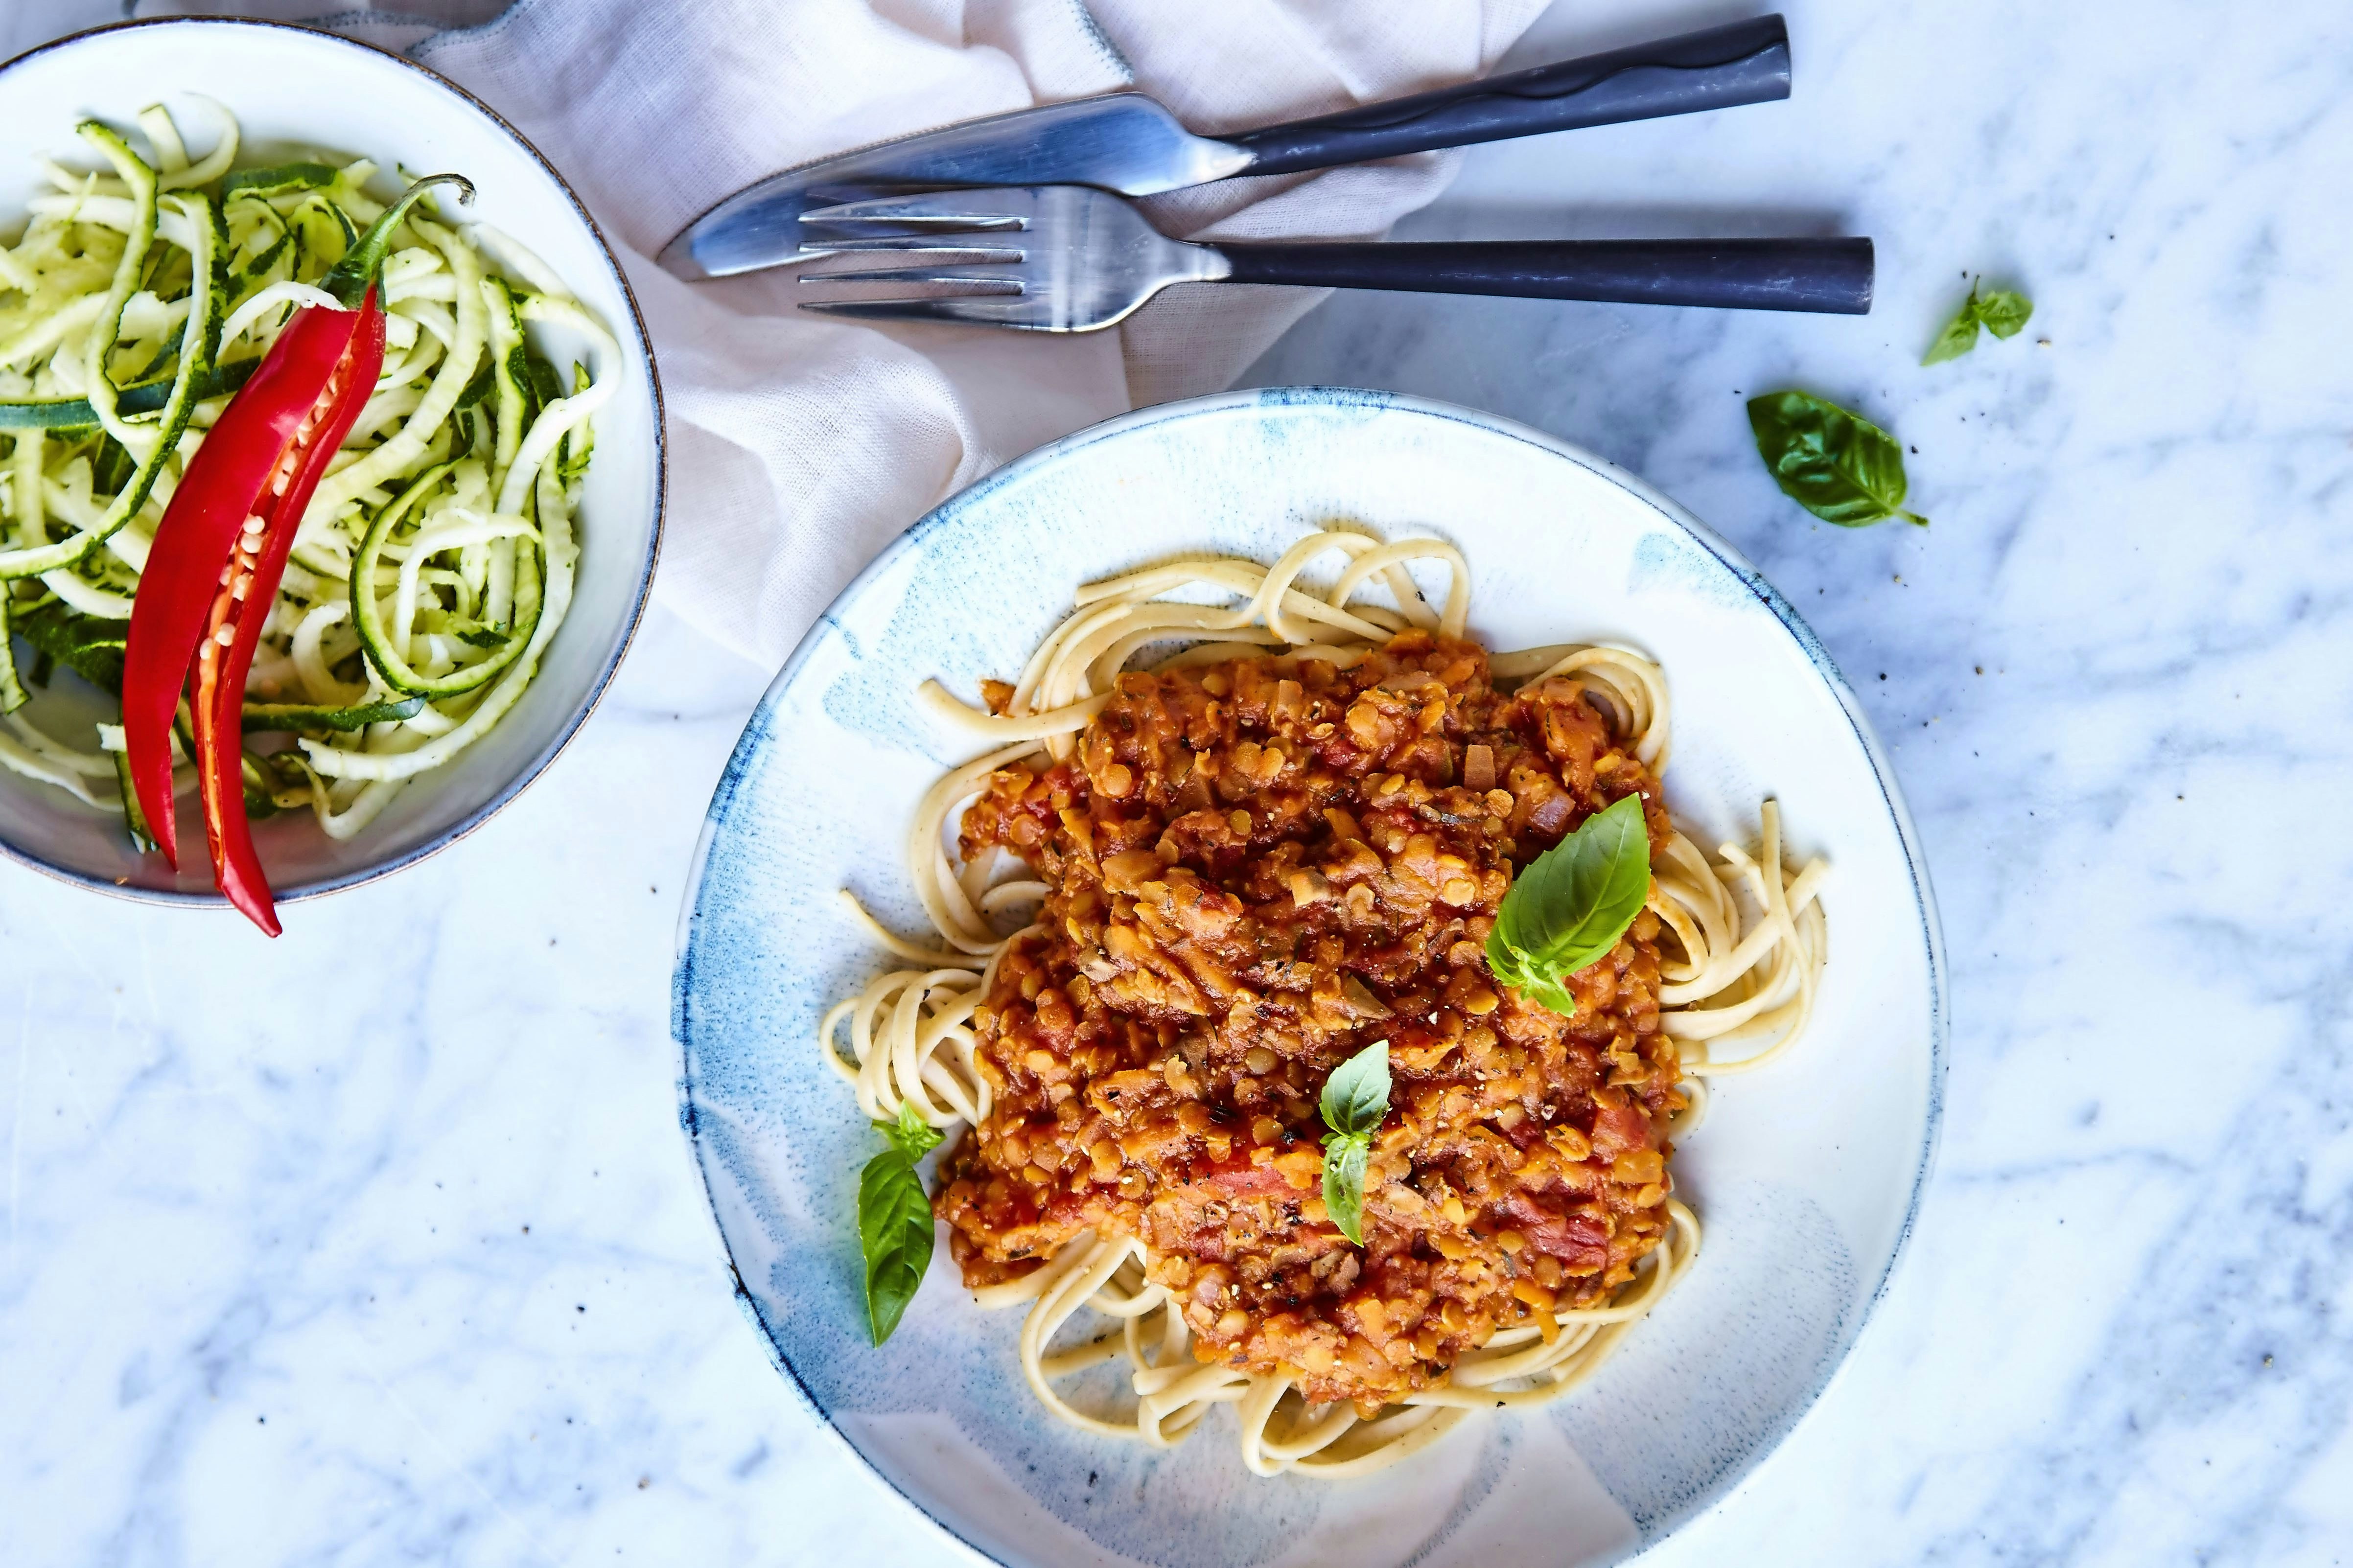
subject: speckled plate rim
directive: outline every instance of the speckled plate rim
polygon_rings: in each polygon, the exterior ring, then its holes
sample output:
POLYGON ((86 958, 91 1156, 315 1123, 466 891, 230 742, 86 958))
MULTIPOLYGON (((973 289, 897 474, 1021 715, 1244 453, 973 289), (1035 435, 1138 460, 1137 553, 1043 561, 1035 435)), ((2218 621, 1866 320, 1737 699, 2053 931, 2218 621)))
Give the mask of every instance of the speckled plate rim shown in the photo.
POLYGON ((1755 1441, 1668 1513, 1627 1560, 1645 1555, 1715 1506, 1775 1453, 1833 1384, 1874 1319, 1911 1245, 1940 1142, 1950 1029, 1943 938, 1927 864, 1892 767, 1852 687, 1800 614, 1732 545, 1673 500, 1608 460, 1515 421, 1441 401, 1374 390, 1308 385, 1233 392, 1139 409, 1073 433, 1031 452, 950 497, 913 524, 853 578, 807 631, 760 699, 716 786, 691 860, 676 936, 671 1005, 671 1035, 680 1050, 679 1119, 705 1191, 706 1205, 738 1305, 803 1409, 877 1486, 927 1521, 975 1563, 1020 1568, 984 1550, 872 1466, 833 1422, 786 1353, 780 1338, 744 1282, 719 1215, 708 1144, 702 1136, 696 1102, 695 1053, 687 1021, 694 944, 708 858, 754 760, 770 740, 776 706, 847 605, 912 549, 1000 490, 1089 447, 1149 428, 1250 408, 1318 407, 1409 413, 1475 427, 1565 459, 1634 497, 1695 542, 1777 620, 1839 704, 1868 761, 1904 852, 1926 959, 1929 1066, 1922 1143, 1897 1237, 1843 1347, 1821 1363, 1813 1381, 1755 1441))
MULTIPOLYGON (((663 396, 657 363, 637 297, 605 234, 570 184, 535 145, 499 112, 459 84, 406 55, 314 26, 262 18, 236 16, 161 16, 105 24, 69 34, 0 60, 0 93, 5 93, 8 73, 33 59, 109 35, 150 28, 254 28, 300 34, 398 64, 471 107, 514 142, 540 169, 584 224, 628 309, 629 324, 646 370, 653 410, 654 506, 649 537, 634 596, 586 699, 551 741, 490 799, 438 835, 392 858, 339 875, 273 889, 274 901, 281 905, 320 898, 386 878, 441 852, 486 824, 542 775, 596 710, 634 640, 649 597, 664 535, 667 497, 667 443, 663 396)), ((138 887, 58 865, 28 849, 0 837, 0 857, 66 884, 130 901, 169 906, 227 909, 229 903, 220 893, 138 887)))

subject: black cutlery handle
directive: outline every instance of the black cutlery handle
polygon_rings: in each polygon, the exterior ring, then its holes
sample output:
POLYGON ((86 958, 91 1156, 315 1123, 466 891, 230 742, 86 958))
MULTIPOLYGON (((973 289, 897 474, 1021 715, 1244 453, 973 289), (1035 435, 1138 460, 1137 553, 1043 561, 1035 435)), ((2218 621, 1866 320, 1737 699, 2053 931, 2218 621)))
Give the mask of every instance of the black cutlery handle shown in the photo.
POLYGON ((1791 89, 1787 28, 1778 14, 1312 119, 1221 137, 1256 154, 1244 174, 1282 174, 1564 130, 1785 99, 1791 89))
POLYGON ((1870 310, 1874 267, 1873 242, 1866 237, 1809 238, 1381 243, 1225 244, 1214 247, 1232 264, 1229 281, 1687 306, 1861 314, 1870 310))

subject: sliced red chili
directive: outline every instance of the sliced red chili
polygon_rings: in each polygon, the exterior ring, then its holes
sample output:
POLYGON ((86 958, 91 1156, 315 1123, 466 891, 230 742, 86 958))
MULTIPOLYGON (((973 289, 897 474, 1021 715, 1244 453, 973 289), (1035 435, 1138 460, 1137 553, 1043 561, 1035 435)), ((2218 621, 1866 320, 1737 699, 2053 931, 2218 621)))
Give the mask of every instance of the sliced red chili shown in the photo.
POLYGON ((169 736, 182 690, 187 690, 206 837, 217 883, 228 900, 270 936, 280 933, 271 891, 254 848, 243 802, 241 722, 246 679, 297 531, 320 479, 374 391, 382 365, 385 324, 375 285, 394 227, 428 187, 457 177, 440 175, 410 187, 322 282, 347 308, 305 307, 287 324, 251 378, 227 406, 190 462, 161 521, 137 590, 126 638, 123 696, 125 746, 133 786, 167 863, 178 866, 169 736))
POLYGON ((304 511, 326 468, 374 391, 385 346, 385 319, 371 288, 350 335, 349 346, 298 426, 255 510, 246 518, 212 604, 192 671, 191 712, 206 830, 220 889, 232 903, 272 936, 280 931, 270 889, 252 844, 243 795, 241 721, 246 679, 304 511))
POLYGON ((159 527, 142 575, 127 633, 123 702, 126 747, 140 803, 167 863, 178 866, 168 732, 200 641, 209 634, 224 565, 237 551, 242 528, 353 342, 360 313, 306 307, 289 323, 247 385, 227 406, 187 466, 159 527))

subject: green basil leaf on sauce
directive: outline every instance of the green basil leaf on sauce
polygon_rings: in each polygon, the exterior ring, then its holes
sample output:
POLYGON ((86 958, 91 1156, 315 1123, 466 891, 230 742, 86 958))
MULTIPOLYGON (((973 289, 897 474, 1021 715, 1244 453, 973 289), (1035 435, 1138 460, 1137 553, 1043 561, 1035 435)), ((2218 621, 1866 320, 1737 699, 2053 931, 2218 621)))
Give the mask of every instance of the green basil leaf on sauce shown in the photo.
POLYGON ((1320 1109, 1324 1121, 1335 1132, 1345 1135, 1367 1135, 1377 1129, 1387 1113, 1391 1083, 1388 1043, 1385 1039, 1364 1048, 1335 1070, 1321 1091, 1320 1109))
POLYGON ((1593 816, 1520 874, 1505 895, 1487 940, 1487 957, 1495 978, 1537 1004, 1564 1016, 1573 1015, 1576 1005, 1566 979, 1609 954, 1647 900, 1651 879, 1650 846, 1641 795, 1631 794, 1593 816))
POLYGON ((1369 1152, 1369 1139, 1362 1135, 1335 1133, 1328 1136, 1322 1173, 1323 1198, 1330 1219, 1350 1243, 1361 1247, 1364 1188, 1369 1152))
POLYGON ((1364 1192, 1371 1137, 1387 1116, 1391 1085, 1387 1040, 1365 1047, 1333 1071, 1320 1096, 1320 1111, 1329 1129, 1322 1169, 1322 1195, 1330 1219, 1351 1243, 1361 1247, 1364 1192))
POLYGON ((872 1123, 892 1145, 871 1159, 861 1172, 859 1194, 859 1229, 866 1272, 866 1294, 872 1344, 881 1345, 895 1330, 921 1284, 935 1246, 933 1211, 915 1163, 942 1140, 910 1106, 902 1104, 896 1121, 872 1123))
POLYGON ((2014 291, 1998 290, 1975 299, 1976 318, 1999 339, 2010 339, 2022 329, 2032 313, 2032 304, 2026 297, 2014 291))
POLYGON ((1859 527, 1896 517, 1925 527, 1929 520, 1902 508, 1908 489, 1900 445, 1884 431, 1847 409, 1804 392, 1788 391, 1754 397, 1746 405, 1759 453, 1780 489, 1817 516, 1840 526, 1859 527))

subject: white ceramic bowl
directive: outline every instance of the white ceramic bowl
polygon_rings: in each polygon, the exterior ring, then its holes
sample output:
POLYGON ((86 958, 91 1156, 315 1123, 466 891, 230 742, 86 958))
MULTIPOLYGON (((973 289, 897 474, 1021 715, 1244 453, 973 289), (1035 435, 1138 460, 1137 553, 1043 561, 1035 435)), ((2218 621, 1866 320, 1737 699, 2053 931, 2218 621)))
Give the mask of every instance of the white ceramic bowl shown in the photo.
POLYGON ((1911 1225, 1934 1149, 1945 1033, 1941 959, 1930 887, 1893 779, 1852 693, 1798 615, 1725 543, 1676 505, 1609 465, 1522 426, 1466 410, 1379 394, 1286 388, 1143 410, 1045 447, 943 504, 868 567, 804 640, 754 715, 712 803, 681 941, 673 1023, 683 1051, 682 1110, 749 1315, 814 1411, 904 1498, 986 1559, 1054 1567, 1286 1568, 1602 1563, 1659 1540, 1746 1475, 1819 1395, 1883 1292, 1911 1225), (1473 573, 1471 629, 1497 649, 1581 639, 1625 641, 1661 659, 1674 699, 1669 805, 1698 843, 1752 838, 1761 799, 1778 797, 1793 856, 1827 856, 1830 959, 1812 1029, 1788 1058, 1757 1075, 1718 1080, 1706 1125, 1677 1147, 1675 1178, 1706 1228, 1697 1268, 1587 1385, 1545 1408, 1475 1421, 1405 1463, 1356 1483, 1247 1475, 1225 1410, 1170 1452, 1095 1436, 1050 1420, 1022 1383, 1014 1351, 1020 1313, 978 1310, 943 1247, 895 1337, 879 1350, 865 1343, 854 1189, 877 1142, 814 1040, 822 1011, 891 964, 834 899, 847 886, 902 932, 925 931, 901 863, 903 828, 922 792, 975 749, 927 719, 913 696, 934 675, 972 700, 980 677, 1015 673, 1083 583, 1171 556, 1217 550, 1271 562, 1304 530, 1328 519, 1358 519, 1389 538, 1438 534, 1463 549, 1473 573))
MULTIPOLYGON (((482 741, 407 787, 373 825, 348 842, 330 841, 306 812, 284 814, 256 826, 260 852, 280 901, 331 892, 398 869, 462 837, 520 792, 550 763, 595 706, 635 630, 650 582, 660 537, 664 465, 659 384, 642 324, 622 272, 588 214, 557 172, 513 129, 466 92, 409 59, 332 35, 281 24, 230 19, 172 19, 106 26, 37 48, 0 68, 0 223, 14 226, 40 182, 35 161, 45 154, 80 167, 91 161, 74 127, 90 116, 124 128, 151 102, 171 106, 195 155, 209 149, 212 117, 192 93, 224 102, 241 122, 241 165, 311 149, 374 159, 384 170, 464 174, 479 192, 464 216, 486 221, 536 251, 606 324, 622 347, 621 390, 598 414, 597 441, 577 521, 582 554, 573 605, 524 698, 482 741)), ((203 853, 185 855, 179 874, 132 851, 116 815, 94 811, 49 786, 0 771, 0 849, 21 863, 102 890, 162 901, 219 903, 203 853)), ((58 696, 37 696, 29 714, 57 734, 64 714, 112 718, 111 708, 63 694, 79 683, 61 675, 58 696)), ((572 345, 556 333, 544 340, 556 363, 569 363, 572 345)))

